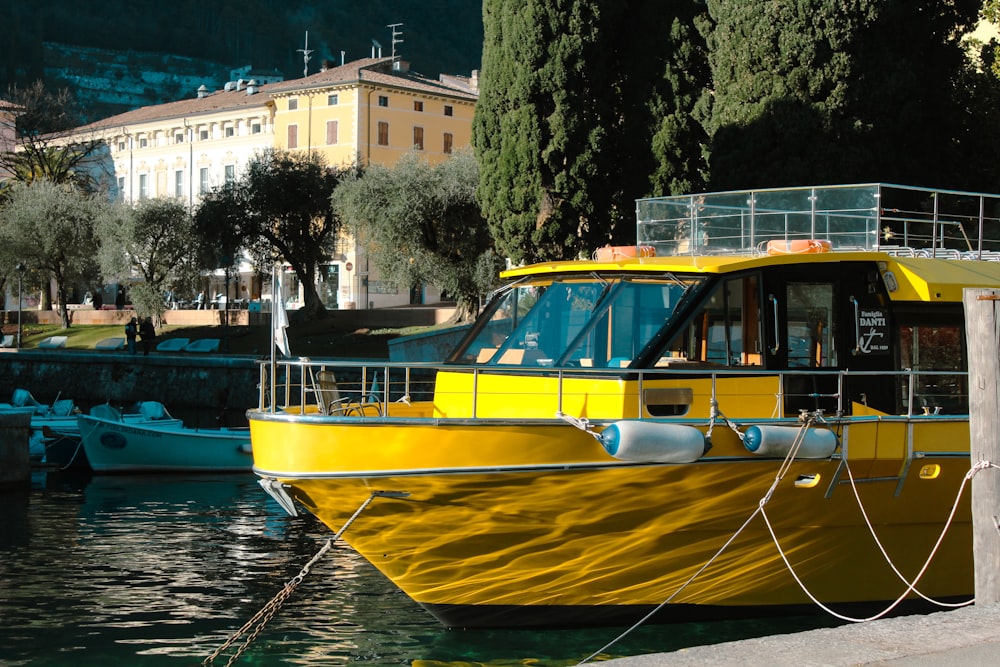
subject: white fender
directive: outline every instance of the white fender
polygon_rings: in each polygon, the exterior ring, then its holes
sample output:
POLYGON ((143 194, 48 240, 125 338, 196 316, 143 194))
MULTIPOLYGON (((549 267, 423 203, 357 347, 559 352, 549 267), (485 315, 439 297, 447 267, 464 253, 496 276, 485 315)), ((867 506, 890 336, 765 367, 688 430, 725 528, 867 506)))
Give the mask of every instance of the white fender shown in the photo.
POLYGON ((688 463, 698 460, 706 451, 706 445, 703 433, 694 427, 678 424, 635 420, 615 422, 609 425, 600 433, 600 441, 609 455, 621 460, 639 462, 688 463))
MULTIPOLYGON (((746 448, 755 455, 771 457, 786 457, 801 432, 802 427, 767 425, 752 425, 746 429, 743 441, 746 448)), ((838 446, 837 435, 828 429, 808 428, 802 436, 802 441, 795 458, 804 459, 820 459, 829 458, 838 446)))

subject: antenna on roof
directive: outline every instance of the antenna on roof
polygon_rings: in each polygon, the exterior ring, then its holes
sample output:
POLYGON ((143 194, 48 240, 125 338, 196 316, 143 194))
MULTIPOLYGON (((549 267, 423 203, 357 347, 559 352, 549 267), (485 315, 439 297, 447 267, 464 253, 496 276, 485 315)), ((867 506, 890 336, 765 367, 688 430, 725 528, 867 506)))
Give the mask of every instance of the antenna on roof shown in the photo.
POLYGON ((308 76, 308 62, 311 60, 310 56, 313 51, 308 49, 308 30, 305 33, 305 45, 303 49, 298 49, 297 52, 303 53, 304 65, 303 75, 304 77, 308 76))
POLYGON ((386 25, 392 30, 391 47, 391 52, 392 60, 395 61, 397 57, 396 49, 396 45, 403 43, 404 40, 400 37, 402 33, 398 28, 405 24, 402 23, 386 25))

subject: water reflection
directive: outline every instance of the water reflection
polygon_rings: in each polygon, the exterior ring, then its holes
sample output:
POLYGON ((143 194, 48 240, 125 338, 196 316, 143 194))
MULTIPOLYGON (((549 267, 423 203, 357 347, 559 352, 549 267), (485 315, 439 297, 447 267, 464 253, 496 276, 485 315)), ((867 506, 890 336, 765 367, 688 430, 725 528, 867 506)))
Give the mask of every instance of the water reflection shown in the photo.
MULTIPOLYGON (((288 518, 260 489, 252 475, 198 476, 123 476, 75 477, 51 474, 37 478, 29 490, 5 490, 0 496, 4 508, 0 529, 0 663, 12 666, 196 665, 200 663, 261 608, 324 544, 331 533, 311 517, 288 518)), ((591 653, 619 633, 617 629, 562 631, 447 631, 346 546, 335 545, 311 572, 237 664, 282 665, 340 665, 357 662, 375 666, 409 664, 570 665, 591 653)), ((779 628, 743 623, 643 628, 615 647, 616 655, 636 654, 797 629, 787 622, 779 628)), ((826 621, 820 617, 803 622, 801 627, 814 627, 826 621)), ((231 650, 214 662, 224 665, 231 650)))

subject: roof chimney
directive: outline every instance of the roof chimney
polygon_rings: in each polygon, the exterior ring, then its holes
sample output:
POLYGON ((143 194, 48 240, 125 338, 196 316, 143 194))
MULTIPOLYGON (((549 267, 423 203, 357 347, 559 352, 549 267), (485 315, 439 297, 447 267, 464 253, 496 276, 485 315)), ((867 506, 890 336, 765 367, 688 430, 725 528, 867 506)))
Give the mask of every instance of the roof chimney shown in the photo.
POLYGON ((258 85, 255 79, 251 79, 247 84, 246 91, 247 96, 258 93, 258 85))
POLYGON ((197 90, 197 98, 202 99, 208 95, 208 89, 203 83, 197 90))

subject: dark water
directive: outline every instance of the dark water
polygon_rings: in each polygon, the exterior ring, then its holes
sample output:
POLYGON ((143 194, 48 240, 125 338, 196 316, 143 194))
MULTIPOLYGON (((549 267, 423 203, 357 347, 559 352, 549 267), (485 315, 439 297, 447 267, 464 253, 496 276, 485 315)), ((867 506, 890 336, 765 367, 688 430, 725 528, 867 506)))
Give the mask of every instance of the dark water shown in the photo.
MULTIPOLYGON (((52 474, 35 476, 30 490, 0 490, 0 666, 198 665, 265 605, 313 557, 332 534, 311 517, 289 518, 261 491, 252 475, 70 477, 52 474)), ((242 665, 508 665, 574 665, 618 635, 622 629, 606 628, 569 631, 446 630, 346 546, 336 546, 321 559, 235 664, 242 665)), ((643 627, 612 647, 610 656, 633 655, 830 625, 829 619, 820 616, 807 618, 643 627)), ((211 663, 225 665, 234 648, 211 663)))

